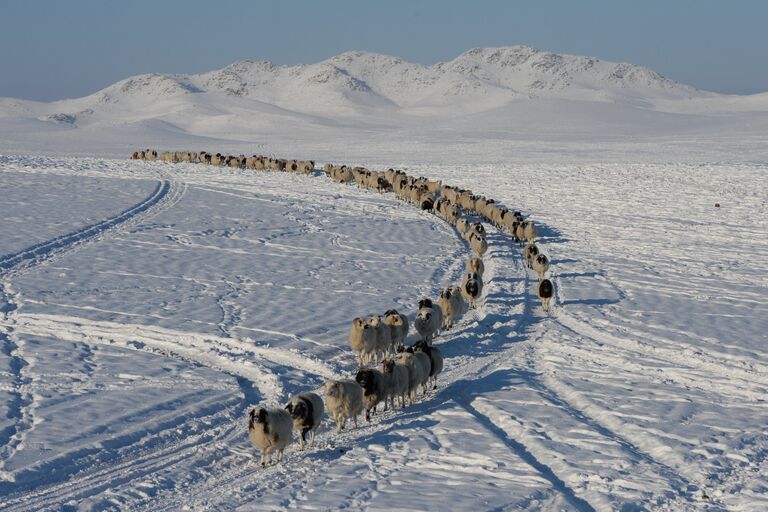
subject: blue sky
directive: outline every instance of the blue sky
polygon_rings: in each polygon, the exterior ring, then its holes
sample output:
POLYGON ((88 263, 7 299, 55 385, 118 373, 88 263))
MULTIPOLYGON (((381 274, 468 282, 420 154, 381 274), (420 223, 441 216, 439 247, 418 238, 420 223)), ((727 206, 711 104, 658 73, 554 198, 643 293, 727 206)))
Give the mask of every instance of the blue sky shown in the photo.
POLYGON ((673 0, 615 1, 477 0, 471 2, 422 0, 354 1, 268 1, 220 0, 215 2, 189 1, 0 0, 0 95, 48 101, 87 95, 128 76, 148 72, 195 73, 217 69, 239 59, 267 59, 277 64, 313 63, 347 50, 363 50, 394 55, 417 63, 428 64, 451 59, 470 48, 522 44, 555 52, 595 56, 605 60, 622 61, 648 66, 668 77, 707 90, 743 94, 768 91, 768 0, 673 0))

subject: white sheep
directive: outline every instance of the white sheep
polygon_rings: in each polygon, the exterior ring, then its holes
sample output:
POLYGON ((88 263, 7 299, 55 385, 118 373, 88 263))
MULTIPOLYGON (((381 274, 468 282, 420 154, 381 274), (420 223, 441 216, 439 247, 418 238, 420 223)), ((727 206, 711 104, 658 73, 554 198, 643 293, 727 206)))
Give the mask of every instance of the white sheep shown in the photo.
POLYGON ((457 291, 455 291, 450 288, 441 290, 438 302, 442 316, 442 323, 441 327, 443 330, 452 328, 455 320, 457 318, 463 313, 463 303, 464 303, 459 290, 457 298, 457 291))
POLYGON ((389 352, 393 354, 395 353, 397 348, 403 345, 409 331, 409 319, 404 315, 399 313, 394 309, 385 312, 384 321, 385 325, 389 326, 390 330, 390 339, 391 343, 389 352))
POLYGON ((357 316, 352 322, 348 337, 350 347, 358 357, 361 366, 365 364, 369 360, 376 350, 377 334, 366 321, 357 316))
POLYGON ((349 418, 353 418, 356 429, 358 427, 357 416, 363 411, 363 393, 362 389, 358 383, 352 380, 342 380, 340 381, 330 380, 325 383, 325 399, 326 407, 332 419, 336 420, 337 426, 337 433, 344 429, 349 418))
POLYGON ((419 309, 414 322, 414 326, 421 337, 430 344, 432 339, 437 333, 442 325, 442 313, 440 308, 435 306, 431 300, 427 298, 419 301, 419 309))
POLYGON ((310 447, 314 446, 315 431, 321 424, 324 412, 324 405, 320 396, 314 393, 309 392, 296 395, 291 398, 285 408, 292 418, 293 428, 300 433, 300 444, 301 450, 305 450, 306 440, 306 434, 310 432, 310 447))
POLYGON ((271 456, 273 452, 277 451, 277 462, 282 461, 284 448, 292 441, 292 418, 288 412, 280 408, 274 408, 266 409, 262 407, 258 409, 252 409, 249 414, 249 438, 252 443, 261 453, 261 466, 271 462, 271 456))
POLYGON ((466 217, 461 217, 456 221, 455 226, 458 232, 462 238, 466 239, 470 230, 470 226, 469 222, 466 217))
POLYGON ((482 276, 484 273, 484 263, 481 257, 472 257, 467 263, 466 268, 466 272, 476 272, 482 276))
POLYGON ((397 359, 398 363, 405 364, 409 369, 409 394, 411 403, 414 404, 418 393, 418 387, 421 386, 425 394, 431 368, 431 362, 428 356, 422 352, 414 352, 413 347, 408 347, 405 351, 398 354, 397 359))
POLYGON ((367 323, 374 331, 376 335, 376 340, 373 352, 374 362, 377 362, 380 354, 382 356, 386 353, 390 351, 392 345, 391 330, 389 326, 385 323, 380 315, 373 315, 368 318, 367 323))
POLYGON ((410 372, 409 368, 405 365, 397 362, 393 359, 385 359, 382 363, 382 373, 386 380, 386 392, 391 404, 393 411, 395 408, 395 398, 400 397, 401 407, 405 407, 405 397, 409 390, 409 376, 410 372))

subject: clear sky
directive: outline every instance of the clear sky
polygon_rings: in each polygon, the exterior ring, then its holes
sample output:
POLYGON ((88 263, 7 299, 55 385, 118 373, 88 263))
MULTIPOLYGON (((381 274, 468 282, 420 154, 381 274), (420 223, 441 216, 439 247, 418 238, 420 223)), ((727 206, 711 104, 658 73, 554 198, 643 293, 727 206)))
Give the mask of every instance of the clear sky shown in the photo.
POLYGON ((707 90, 743 94, 768 91, 768 0, 526 0, 443 0, 355 0, 300 1, 192 0, 114 0, 0 0, 0 95, 46 101, 87 95, 128 76, 143 73, 196 73, 217 69, 239 59, 266 59, 278 64, 313 63, 347 50, 363 50, 394 55, 423 65, 451 59, 470 48, 522 44, 553 52, 595 56, 605 60, 629 62, 647 66, 672 79, 707 90))

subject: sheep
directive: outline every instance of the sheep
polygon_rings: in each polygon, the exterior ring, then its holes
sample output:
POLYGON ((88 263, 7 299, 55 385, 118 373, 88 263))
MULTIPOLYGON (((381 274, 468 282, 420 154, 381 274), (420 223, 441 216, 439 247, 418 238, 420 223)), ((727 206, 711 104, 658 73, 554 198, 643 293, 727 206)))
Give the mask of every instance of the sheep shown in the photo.
POLYGON ((409 369, 409 394, 411 403, 413 404, 417 396, 419 386, 422 386, 423 392, 426 393, 427 384, 431 368, 431 362, 426 354, 422 352, 414 352, 412 347, 408 347, 402 352, 397 355, 397 362, 406 365, 409 369))
POLYGON ((336 420, 337 426, 337 433, 344 429, 349 418, 353 418, 356 429, 357 427, 357 416, 362 412, 363 406, 363 393, 362 389, 358 383, 352 380, 344 380, 338 381, 330 380, 325 382, 325 397, 326 407, 332 419, 336 420))
POLYGON ((486 235, 486 231, 482 223, 480 222, 473 222, 470 226, 471 231, 477 235, 481 237, 485 237, 486 235))
POLYGON ((483 285, 482 276, 476 272, 467 272, 463 280, 461 288, 462 296, 469 302, 471 310, 475 308, 477 299, 481 296, 483 285))
POLYGON ((425 353, 430 358, 431 366, 429 377, 432 378, 433 385, 433 389, 437 389, 437 376, 443 371, 443 356, 441 351, 436 347, 431 347, 423 342, 419 341, 414 346, 414 350, 425 353))
POLYGON ((389 326, 384 323, 382 317, 379 315, 371 315, 366 323, 375 331, 376 339, 373 354, 371 355, 378 360, 379 354, 383 355, 390 350, 392 342, 391 341, 391 330, 389 326))
POLYGON ((211 155, 210 162, 211 165, 216 166, 222 166, 224 163, 224 157, 219 153, 214 154, 216 155, 211 155))
POLYGON ((482 276, 484 273, 484 263, 481 257, 473 257, 467 262, 466 269, 467 272, 476 272, 482 276))
POLYGON ((435 198, 435 194, 429 191, 425 191, 427 192, 422 193, 419 199, 419 206, 421 210, 430 211, 434 210, 435 198))
POLYGON ((391 404, 392 409, 395 410, 395 398, 400 396, 400 401, 401 407, 405 407, 405 396, 409 389, 410 369, 405 365, 397 362, 393 359, 385 359, 382 363, 382 373, 386 380, 386 392, 391 404))
POLYGON ((377 336, 376 331, 370 327, 368 323, 360 317, 355 317, 352 322, 348 337, 350 347, 358 357, 361 366, 365 364, 364 361, 369 358, 374 353, 376 348, 377 336))
POLYGON ((256 155, 246 158, 245 164, 245 168, 255 170, 264 168, 263 158, 256 155))
POLYGON ((525 246, 524 252, 527 262, 528 268, 531 268, 531 264, 534 257, 538 255, 539 253, 538 247, 534 243, 530 242, 525 246))
POLYGON ((469 244, 473 251, 480 257, 481 257, 487 252, 488 246, 487 242, 484 236, 480 236, 474 232, 472 232, 469 238, 469 244))
POLYGON ((318 428, 322 421, 324 410, 324 405, 320 396, 314 393, 308 392, 295 395, 291 398, 284 409, 291 415, 294 429, 300 432, 300 449, 304 451, 306 443, 306 433, 310 432, 310 447, 314 447, 315 430, 318 428))
POLYGON ((548 270, 550 265, 548 257, 545 254, 541 253, 532 258, 531 263, 531 267, 534 271, 538 273, 540 280, 543 279, 545 274, 548 270))
POLYGON ((414 324, 417 331, 425 341, 431 343, 432 338, 436 335, 442 324, 442 313, 439 307, 435 307, 433 303, 430 299, 426 298, 419 301, 419 307, 414 324))
POLYGON ((514 235, 515 239, 518 243, 522 244, 522 242, 525 238, 525 227, 522 222, 518 222, 515 229, 514 235))
POLYGON ((523 238, 529 242, 529 243, 533 243, 535 239, 536 235, 536 229, 533 221, 528 220, 522 223, 523 227, 523 238))
POLYGON ((146 149, 144 153, 145 153, 145 159, 151 161, 155 161, 158 157, 158 152, 155 150, 146 149))
POLYGON ((462 237, 462 238, 466 238, 466 237, 469 232, 470 228, 469 221, 465 217, 461 217, 456 221, 455 225, 457 230, 462 237))
POLYGON ((315 167, 315 162, 310 160, 311 161, 299 161, 299 171, 307 175, 311 174, 315 167))
POLYGON ((143 154, 142 152, 140 157, 140 152, 136 151, 134 151, 131 156, 130 159, 133 160, 143 159, 143 154))
POLYGON ((537 288, 537 295, 541 300, 544 311, 549 311, 549 303, 552 298, 554 294, 554 287, 553 282, 549 279, 543 279, 539 284, 537 288))
POLYGON ((280 408, 266 409, 260 406, 259 410, 252 408, 249 414, 249 438, 254 447, 260 450, 262 467, 271 462, 272 452, 277 451, 277 462, 282 461, 284 448, 292 441, 292 418, 288 412, 280 408))
POLYGON ((409 320, 405 315, 398 313, 396 310, 392 309, 386 311, 384 315, 384 324, 390 327, 390 353, 395 353, 397 348, 403 344, 409 332, 409 320))
POLYGON ((454 322, 463 312, 463 308, 464 302, 461 296, 460 291, 449 288, 441 290, 438 302, 442 316, 442 329, 448 329, 452 328, 454 322))
POLYGON ((354 380, 359 384, 363 391, 363 403, 365 410, 365 415, 366 421, 370 422, 371 412, 375 413, 378 403, 383 401, 385 409, 387 411, 386 396, 386 378, 379 370, 371 368, 359 369, 354 380))
POLYGON ((457 205, 453 204, 448 207, 445 216, 445 220, 452 225, 456 225, 457 221, 461 218, 461 208, 457 205))

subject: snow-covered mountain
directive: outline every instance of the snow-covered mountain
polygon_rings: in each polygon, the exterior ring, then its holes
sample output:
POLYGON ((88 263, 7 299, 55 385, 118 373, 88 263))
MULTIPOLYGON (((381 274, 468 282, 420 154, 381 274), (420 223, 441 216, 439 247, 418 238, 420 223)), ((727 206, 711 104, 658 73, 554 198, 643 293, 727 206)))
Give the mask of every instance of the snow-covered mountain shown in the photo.
MULTIPOLYGON (((396 57, 359 51, 346 52, 315 64, 288 66, 277 66, 267 61, 238 61, 221 69, 197 75, 155 74, 132 76, 84 98, 41 104, 29 110, 43 110, 45 116, 66 115, 76 123, 86 113, 108 110, 119 111, 116 105, 143 106, 153 118, 160 103, 197 103, 200 95, 211 94, 258 101, 298 113, 338 116, 369 113, 434 114, 488 110, 525 99, 547 98, 614 103, 651 108, 662 102, 709 99, 722 96, 693 88, 666 78, 647 68, 626 63, 610 62, 591 57, 555 54, 524 46, 471 49, 450 61, 427 66, 408 62, 396 57)), ((4 101, 0 107, 5 115, 19 112, 19 102, 4 101)))
POLYGON ((702 128, 718 135, 748 128, 747 138, 754 138, 768 123, 768 94, 745 96, 726 95, 703 91, 671 80, 647 68, 588 57, 550 53, 525 46, 472 49, 447 62, 424 66, 391 56, 358 51, 346 52, 314 64, 278 66, 266 61, 238 61, 223 68, 200 74, 151 74, 132 76, 86 97, 46 103, 0 97, 0 140, 14 151, 27 147, 28 136, 43 132, 60 147, 76 146, 118 155, 133 145, 187 145, 191 137, 202 143, 213 138, 217 147, 260 141, 273 145, 275 140, 302 140, 302 146, 318 152, 334 141, 345 149, 357 146, 351 142, 373 137, 391 147, 426 140, 445 144, 447 134, 460 134, 462 139, 580 141, 586 136, 601 140, 700 137, 702 128))

